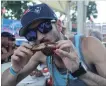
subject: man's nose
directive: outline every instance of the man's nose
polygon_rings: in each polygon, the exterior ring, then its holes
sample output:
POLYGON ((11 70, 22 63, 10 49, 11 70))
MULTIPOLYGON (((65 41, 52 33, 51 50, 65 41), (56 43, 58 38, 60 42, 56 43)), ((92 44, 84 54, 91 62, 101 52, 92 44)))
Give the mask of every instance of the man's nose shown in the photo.
POLYGON ((41 41, 45 36, 45 34, 43 34, 38 31, 37 32, 37 40, 41 41))

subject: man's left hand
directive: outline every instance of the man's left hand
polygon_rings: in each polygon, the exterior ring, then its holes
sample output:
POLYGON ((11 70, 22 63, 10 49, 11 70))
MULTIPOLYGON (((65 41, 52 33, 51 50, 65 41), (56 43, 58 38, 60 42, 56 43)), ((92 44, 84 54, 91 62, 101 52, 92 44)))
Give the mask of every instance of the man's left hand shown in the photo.
POLYGON ((57 46, 56 47, 58 48, 54 51, 60 58, 61 56, 61 60, 62 58, 64 65, 65 63, 66 68, 73 73, 75 71, 79 68, 79 58, 75 48, 73 44, 70 40, 62 40, 57 42, 57 46))

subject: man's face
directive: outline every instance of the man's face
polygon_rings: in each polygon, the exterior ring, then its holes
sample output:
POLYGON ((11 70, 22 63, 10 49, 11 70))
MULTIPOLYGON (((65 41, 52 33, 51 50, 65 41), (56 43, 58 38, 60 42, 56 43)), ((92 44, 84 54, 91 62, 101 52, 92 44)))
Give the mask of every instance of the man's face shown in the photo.
MULTIPOLYGON (((58 31, 55 23, 52 23, 52 31, 51 29, 48 33, 44 34, 46 33, 41 33, 41 32, 37 30, 37 38, 35 42, 37 43, 48 42, 55 42, 59 40, 60 39, 60 35, 58 31)), ((44 21, 36 21, 38 22, 34 22, 28 27, 30 28, 37 29, 38 25, 42 23, 44 21)))
POLYGON ((9 47, 14 47, 15 45, 15 41, 9 40, 9 47))
MULTIPOLYGON (((34 22, 33 24, 30 25, 29 28, 33 28, 33 29, 36 29, 36 32, 37 34, 36 34, 37 36, 36 36, 36 41, 34 42, 35 44, 39 44, 44 42, 57 42, 58 40, 60 40, 60 34, 59 31, 57 29, 56 23, 50 24, 51 25, 52 29, 50 29, 47 33, 42 33, 42 32, 40 32, 37 27, 40 25, 42 26, 41 24, 42 24, 43 21, 34 22)), ((52 50, 51 49, 44 49, 44 50, 42 50, 43 54, 45 54, 47 56, 52 54, 52 50)), ((45 28, 44 27, 43 28, 41 27, 40 28, 42 28, 43 30, 48 30, 49 28, 47 28, 45 27, 45 28), (45 29, 46 28, 46 29, 45 29)), ((45 25, 44 23, 43 25, 45 25)))
POLYGON ((1 41, 2 45, 4 45, 6 48, 8 45, 8 37, 1 37, 1 41))

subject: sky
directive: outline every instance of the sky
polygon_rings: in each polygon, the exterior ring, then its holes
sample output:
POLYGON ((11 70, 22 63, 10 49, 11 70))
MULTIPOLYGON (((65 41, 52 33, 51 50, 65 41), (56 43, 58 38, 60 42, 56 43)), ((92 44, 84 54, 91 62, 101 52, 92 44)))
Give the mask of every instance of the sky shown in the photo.
POLYGON ((106 23, 106 1, 96 1, 97 5, 98 15, 97 19, 94 19, 94 22, 97 23, 106 23))

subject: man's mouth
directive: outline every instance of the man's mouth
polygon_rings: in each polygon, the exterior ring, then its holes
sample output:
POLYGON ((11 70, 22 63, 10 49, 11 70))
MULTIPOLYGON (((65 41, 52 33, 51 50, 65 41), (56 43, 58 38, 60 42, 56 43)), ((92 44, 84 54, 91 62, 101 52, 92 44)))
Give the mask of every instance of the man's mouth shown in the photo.
POLYGON ((53 55, 55 53, 52 51, 56 50, 56 43, 45 41, 47 42, 42 41, 44 42, 39 44, 40 45, 35 45, 31 50, 35 52, 40 51, 45 55, 48 56, 53 55))
POLYGON ((46 39, 42 40, 39 42, 42 43, 50 42, 50 40, 46 39))

